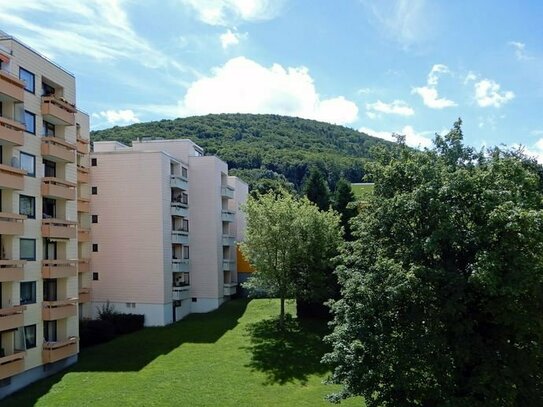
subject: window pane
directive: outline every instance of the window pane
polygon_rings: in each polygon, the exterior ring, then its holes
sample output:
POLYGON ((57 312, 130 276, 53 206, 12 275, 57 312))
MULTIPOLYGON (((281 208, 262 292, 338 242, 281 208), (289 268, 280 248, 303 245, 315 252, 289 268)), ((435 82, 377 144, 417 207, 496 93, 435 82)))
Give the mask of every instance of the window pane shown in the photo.
POLYGON ((26 349, 28 349, 36 347, 36 325, 31 325, 29 326, 25 326, 24 328, 26 349))
POLYGON ((25 110, 24 113, 24 123, 26 128, 26 132, 33 134, 35 134, 35 115, 32 113, 25 110))
POLYGON ((19 78, 25 82, 25 90, 26 90, 33 93, 35 92, 35 78, 34 74, 22 68, 20 68, 19 73, 19 78))
POLYGON ((20 304, 22 305, 36 303, 36 282, 21 282, 20 285, 20 297, 21 295, 20 304))
POLYGON ((30 196, 20 195, 19 210, 20 215, 25 215, 29 218, 34 219, 35 217, 35 198, 30 196))
POLYGON ((31 176, 35 176, 35 157, 31 155, 24 153, 20 152, 20 163, 21 169, 23 169, 27 171, 27 175, 31 176))
POLYGON ((36 257, 36 243, 35 239, 20 239, 20 259, 23 260, 27 260, 34 261, 36 257))

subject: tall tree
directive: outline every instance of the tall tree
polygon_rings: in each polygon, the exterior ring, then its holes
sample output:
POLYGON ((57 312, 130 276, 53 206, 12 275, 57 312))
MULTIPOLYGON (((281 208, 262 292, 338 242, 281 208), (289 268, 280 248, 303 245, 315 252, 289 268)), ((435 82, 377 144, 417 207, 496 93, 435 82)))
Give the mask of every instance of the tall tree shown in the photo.
POLYGON ((352 395, 364 395, 367 406, 543 406, 543 197, 539 185, 539 177, 517 156, 494 149, 490 154, 479 154, 463 146, 460 121, 445 137, 437 136, 434 149, 420 152, 404 147, 395 152, 381 152, 376 162, 368 168, 375 182, 374 196, 356 218, 354 234, 356 239, 347 249, 338 272, 343 296, 332 306, 335 316, 333 332, 328 338, 334 349, 324 359, 334 366, 332 381, 343 384, 343 391, 333 396, 335 400, 352 395))
POLYGON ((280 320, 283 324, 285 311, 284 304, 287 298, 301 298, 309 300, 326 295, 327 279, 322 271, 330 268, 331 259, 337 250, 341 240, 341 231, 337 214, 332 211, 322 212, 305 198, 297 199, 288 194, 269 193, 256 198, 250 197, 245 207, 247 218, 246 240, 241 247, 243 254, 255 269, 252 277, 246 286, 251 289, 263 290, 280 298, 280 320))
POLYGON ((355 197, 349 182, 342 177, 337 184, 334 199, 333 207, 340 215, 340 223, 344 230, 345 239, 349 241, 352 239, 351 228, 349 222, 355 216, 357 212, 356 208, 352 206, 355 201, 355 197))
POLYGON ((304 195, 312 202, 316 204, 319 209, 325 211, 330 208, 330 194, 327 182, 321 172, 318 169, 314 168, 310 170, 310 172, 306 182, 304 186, 304 195))

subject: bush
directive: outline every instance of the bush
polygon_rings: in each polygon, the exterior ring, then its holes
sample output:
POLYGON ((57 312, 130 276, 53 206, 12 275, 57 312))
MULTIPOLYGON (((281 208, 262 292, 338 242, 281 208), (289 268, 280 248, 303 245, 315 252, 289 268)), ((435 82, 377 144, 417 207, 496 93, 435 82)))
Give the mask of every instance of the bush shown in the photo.
POLYGON ((110 341, 115 338, 115 327, 110 321, 102 320, 81 320, 79 325, 80 345, 82 347, 87 347, 110 341))
POLYGON ((101 320, 109 322, 113 325, 116 335, 121 335, 126 334, 137 331, 144 328, 144 315, 138 314, 126 314, 114 312, 100 315, 101 320))

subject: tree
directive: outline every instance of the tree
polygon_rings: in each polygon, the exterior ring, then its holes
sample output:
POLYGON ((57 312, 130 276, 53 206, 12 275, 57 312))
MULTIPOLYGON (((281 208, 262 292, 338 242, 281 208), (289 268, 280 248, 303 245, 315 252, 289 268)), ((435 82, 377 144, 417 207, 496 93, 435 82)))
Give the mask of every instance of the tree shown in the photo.
POLYGON ((338 181, 336 188, 333 207, 340 215, 340 223, 344 230, 345 239, 349 241, 352 239, 350 223, 348 222, 356 215, 357 211, 352 205, 356 200, 350 184, 350 183, 343 178, 338 181))
POLYGON ((334 331, 327 339, 334 349, 323 359, 334 367, 332 381, 343 384, 343 391, 330 397, 335 400, 354 395, 364 395, 367 406, 541 406, 543 402, 543 228, 542 196, 538 176, 517 156, 495 149, 488 154, 477 153, 463 146, 460 120, 445 137, 436 136, 434 149, 421 152, 403 146, 396 151, 378 153, 376 161, 368 168, 375 181, 375 195, 356 218, 354 234, 356 239, 345 251, 338 272, 343 297, 333 304, 334 331))
POLYGON ((329 209, 330 205, 330 195, 328 187, 326 181, 321 172, 317 169, 313 168, 310 172, 306 182, 304 186, 304 195, 312 202, 316 204, 319 209, 325 211, 329 209))
POLYGON ((322 270, 329 269, 333 255, 337 250, 341 240, 341 231, 337 214, 332 211, 322 212, 305 198, 297 199, 289 194, 268 193, 257 198, 250 197, 245 207, 247 218, 246 240, 241 247, 243 254, 256 270, 246 287, 265 291, 280 298, 280 323, 283 324, 285 311, 284 304, 287 298, 303 298, 309 300, 326 296, 327 288, 327 279, 322 270))

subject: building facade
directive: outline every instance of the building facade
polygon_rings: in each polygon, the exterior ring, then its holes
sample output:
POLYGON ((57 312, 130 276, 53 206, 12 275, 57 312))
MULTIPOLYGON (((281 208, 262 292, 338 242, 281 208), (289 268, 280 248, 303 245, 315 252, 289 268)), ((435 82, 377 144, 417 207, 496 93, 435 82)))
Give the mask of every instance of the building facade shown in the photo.
POLYGON ((131 147, 115 142, 95 142, 91 158, 91 186, 92 250, 90 263, 92 275, 92 303, 94 312, 108 303, 118 312, 144 314, 146 326, 165 325, 176 321, 193 312, 207 312, 217 308, 237 291, 236 243, 242 239, 245 221, 239 206, 247 200, 248 186, 236 177, 228 176, 228 165, 216 157, 203 155, 203 150, 189 139, 134 141, 131 147))
POLYGON ((0 31, 0 379, 0 398, 38 379, 53 373, 76 361, 78 350, 78 311, 78 307, 90 309, 90 298, 77 299, 82 289, 89 287, 90 270, 79 269, 79 259, 85 256, 89 257, 90 233, 88 226, 89 209, 78 205, 78 196, 86 200, 85 189, 88 185, 89 137, 89 117, 76 108, 76 86, 74 76, 10 36, 0 31))

